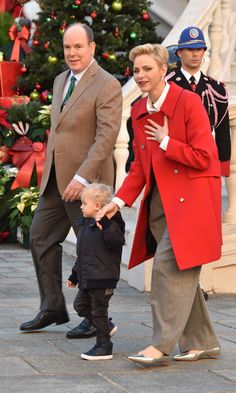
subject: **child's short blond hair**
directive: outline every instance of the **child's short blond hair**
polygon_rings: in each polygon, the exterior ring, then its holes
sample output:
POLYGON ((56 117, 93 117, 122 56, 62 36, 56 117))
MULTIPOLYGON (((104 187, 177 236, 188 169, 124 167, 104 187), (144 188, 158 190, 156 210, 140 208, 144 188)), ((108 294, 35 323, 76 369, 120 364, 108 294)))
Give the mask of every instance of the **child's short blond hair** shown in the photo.
POLYGON ((146 43, 148 44, 139 45, 135 47, 130 51, 129 56, 130 61, 134 62, 135 58, 138 56, 147 54, 148 55, 152 55, 157 62, 160 66, 164 65, 168 65, 168 57, 169 59, 168 51, 165 47, 159 44, 154 44, 146 43))
POLYGON ((113 196, 113 191, 111 187, 105 184, 99 183, 92 183, 85 187, 84 187, 81 193, 81 199, 86 194, 92 197, 95 201, 100 203, 101 207, 105 206, 106 204, 110 202, 113 196))

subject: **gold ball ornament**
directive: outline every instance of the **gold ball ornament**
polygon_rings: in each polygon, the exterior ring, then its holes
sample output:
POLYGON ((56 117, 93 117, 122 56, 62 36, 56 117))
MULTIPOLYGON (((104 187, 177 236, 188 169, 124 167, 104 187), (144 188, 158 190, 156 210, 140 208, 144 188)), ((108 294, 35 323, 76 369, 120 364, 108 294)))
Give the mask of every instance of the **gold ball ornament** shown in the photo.
POLYGON ((48 62, 51 64, 56 64, 58 62, 58 58, 55 56, 48 56, 48 62))
POLYGON ((121 1, 116 0, 112 2, 112 9, 117 12, 121 11, 123 6, 121 1))
POLYGON ((115 61, 117 60, 117 56, 114 54, 110 54, 109 57, 110 60, 115 61))
POLYGON ((64 34, 65 28, 66 30, 67 24, 65 20, 61 25, 60 30, 59 28, 59 33, 62 34, 64 34))
POLYGON ((38 91, 35 89, 31 92, 30 97, 30 99, 34 101, 39 100, 40 95, 38 91))

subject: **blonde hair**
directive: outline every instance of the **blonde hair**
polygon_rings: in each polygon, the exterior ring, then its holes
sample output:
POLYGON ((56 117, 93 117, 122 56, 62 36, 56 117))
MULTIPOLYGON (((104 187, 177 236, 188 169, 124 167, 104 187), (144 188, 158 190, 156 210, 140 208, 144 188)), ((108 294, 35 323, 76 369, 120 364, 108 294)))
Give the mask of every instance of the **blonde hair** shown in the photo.
POLYGON ((129 56, 130 61, 134 62, 135 58, 138 56, 147 54, 148 55, 152 55, 159 65, 168 65, 168 61, 169 57, 168 50, 163 46, 159 44, 154 44, 146 43, 148 44, 139 45, 135 47, 130 51, 129 56))
POLYGON ((110 202, 113 196, 113 191, 111 187, 105 184, 99 183, 92 183, 85 187, 84 187, 81 193, 81 195, 82 199, 85 194, 89 194, 94 200, 95 202, 99 202, 102 208, 105 205, 110 202))

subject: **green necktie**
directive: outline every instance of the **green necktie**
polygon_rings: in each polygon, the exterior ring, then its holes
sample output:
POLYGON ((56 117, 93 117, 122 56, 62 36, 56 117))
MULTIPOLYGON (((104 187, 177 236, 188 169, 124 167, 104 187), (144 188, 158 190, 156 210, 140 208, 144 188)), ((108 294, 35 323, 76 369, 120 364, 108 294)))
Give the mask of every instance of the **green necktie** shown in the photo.
POLYGON ((62 111, 65 105, 69 99, 75 87, 75 83, 76 79, 75 76, 72 76, 70 79, 70 84, 64 99, 61 106, 61 111, 62 111))

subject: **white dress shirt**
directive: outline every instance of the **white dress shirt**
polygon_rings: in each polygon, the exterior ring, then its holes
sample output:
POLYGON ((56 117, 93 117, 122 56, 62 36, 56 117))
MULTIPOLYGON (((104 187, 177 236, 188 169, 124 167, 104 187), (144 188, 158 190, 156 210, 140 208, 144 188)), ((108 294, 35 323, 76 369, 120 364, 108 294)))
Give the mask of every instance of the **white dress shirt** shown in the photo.
MULTIPOLYGON (((147 109, 149 113, 157 112, 160 111, 161 107, 165 100, 169 90, 170 86, 166 81, 165 87, 161 95, 155 103, 151 103, 150 99, 148 96, 147 103, 147 109)), ((160 144, 160 149, 161 147, 164 151, 165 149, 166 151, 169 140, 169 136, 165 136, 161 143, 160 144)))
POLYGON ((182 67, 181 66, 181 71, 189 83, 190 83, 190 79, 193 75, 194 76, 196 83, 197 84, 198 84, 201 76, 201 72, 200 70, 195 73, 196 74, 191 74, 188 72, 182 67))
POLYGON ((78 83, 81 79, 87 70, 91 65, 93 63, 94 59, 92 59, 92 60, 88 66, 88 67, 81 71, 81 72, 74 74, 72 70, 70 72, 67 78, 67 79, 63 92, 62 101, 62 103, 64 99, 68 90, 70 83, 71 78, 73 75, 76 79, 75 83, 75 87, 76 87, 78 83))

